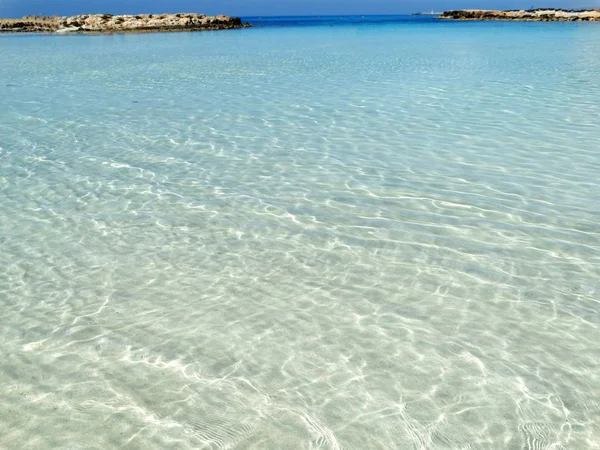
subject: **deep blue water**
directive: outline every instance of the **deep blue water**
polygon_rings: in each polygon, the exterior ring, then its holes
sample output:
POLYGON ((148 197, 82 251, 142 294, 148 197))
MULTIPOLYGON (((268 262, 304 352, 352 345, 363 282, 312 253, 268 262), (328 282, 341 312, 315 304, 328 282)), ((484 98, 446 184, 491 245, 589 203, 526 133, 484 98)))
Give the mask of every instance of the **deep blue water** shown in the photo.
POLYGON ((397 16, 381 15, 383 16, 305 16, 291 17, 287 16, 279 17, 243 17, 244 22, 248 21, 253 25, 260 28, 273 27, 307 27, 354 26, 394 24, 425 24, 440 20, 433 17, 423 16, 395 15, 397 16))

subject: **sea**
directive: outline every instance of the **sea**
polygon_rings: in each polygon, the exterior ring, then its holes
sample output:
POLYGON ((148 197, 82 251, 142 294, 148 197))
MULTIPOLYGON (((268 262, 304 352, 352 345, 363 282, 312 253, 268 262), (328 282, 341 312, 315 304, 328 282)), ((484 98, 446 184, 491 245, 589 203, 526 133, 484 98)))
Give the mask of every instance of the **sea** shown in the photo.
POLYGON ((600 449, 600 23, 452 22, 425 16, 350 17, 246 18, 254 28, 216 32, 95 35, 0 35, 0 448, 7 449, 600 449))

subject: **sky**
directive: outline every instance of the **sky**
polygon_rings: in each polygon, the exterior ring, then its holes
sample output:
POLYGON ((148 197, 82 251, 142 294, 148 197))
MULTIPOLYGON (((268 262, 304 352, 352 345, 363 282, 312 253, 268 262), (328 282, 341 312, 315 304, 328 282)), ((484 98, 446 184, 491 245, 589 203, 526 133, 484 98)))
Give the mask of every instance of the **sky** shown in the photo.
POLYGON ((0 17, 20 17, 24 15, 58 15, 62 16, 89 13, 132 14, 141 13, 197 12, 211 15, 224 14, 235 16, 317 15, 334 15, 401 14, 422 11, 471 8, 484 9, 526 9, 531 7, 582 8, 600 8, 600 0, 0 0, 0 17))

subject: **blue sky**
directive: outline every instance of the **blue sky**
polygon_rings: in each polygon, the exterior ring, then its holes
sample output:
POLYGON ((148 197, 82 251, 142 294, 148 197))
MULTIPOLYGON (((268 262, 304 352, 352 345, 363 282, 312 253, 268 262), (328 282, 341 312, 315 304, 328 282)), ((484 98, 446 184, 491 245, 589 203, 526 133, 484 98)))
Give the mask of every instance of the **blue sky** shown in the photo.
POLYGON ((417 0, 214 0, 210 1, 204 0, 0 0, 0 17, 18 17, 32 14, 55 15, 70 15, 84 13, 149 13, 172 12, 196 12, 210 14, 221 13, 240 16, 272 15, 381 14, 398 14, 422 11, 467 8, 494 9, 515 9, 531 7, 600 8, 600 0, 417 0))

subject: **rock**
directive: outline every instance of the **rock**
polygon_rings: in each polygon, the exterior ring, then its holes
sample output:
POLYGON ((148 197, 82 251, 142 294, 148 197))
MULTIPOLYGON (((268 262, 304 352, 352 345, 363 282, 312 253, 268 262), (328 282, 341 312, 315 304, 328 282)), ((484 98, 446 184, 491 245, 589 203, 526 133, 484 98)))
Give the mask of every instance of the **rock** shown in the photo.
POLYGON ((507 11, 485 10, 455 10, 443 12, 440 16, 440 19, 462 20, 505 20, 528 21, 600 21, 600 10, 578 10, 546 9, 538 9, 536 10, 521 10, 517 11, 511 10, 507 11))
POLYGON ((64 27, 66 28, 61 28, 55 31, 55 33, 59 34, 63 34, 70 33, 78 32, 80 28, 78 27, 64 27))
POLYGON ((45 17, 29 16, 22 19, 0 19, 0 32, 15 32, 19 31, 36 32, 56 32, 61 34, 75 32, 98 33, 107 33, 157 31, 163 32, 174 31, 188 31, 226 29, 240 28, 250 26, 249 24, 244 25, 240 18, 221 15, 215 17, 192 13, 177 13, 179 14, 143 15, 125 15, 115 16, 108 14, 90 14, 67 17, 45 17))

